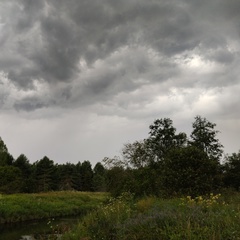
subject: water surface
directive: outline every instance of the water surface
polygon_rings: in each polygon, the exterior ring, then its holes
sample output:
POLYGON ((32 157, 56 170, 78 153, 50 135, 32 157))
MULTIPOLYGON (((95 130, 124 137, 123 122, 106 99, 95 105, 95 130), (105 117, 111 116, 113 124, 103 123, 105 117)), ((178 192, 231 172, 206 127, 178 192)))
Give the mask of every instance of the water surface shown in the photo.
POLYGON ((40 240, 49 239, 60 239, 60 237, 63 231, 64 232, 69 231, 72 227, 78 223, 80 218, 80 216, 78 217, 68 217, 56 219, 53 218, 40 221, 30 221, 21 223, 13 224, 8 224, 0 225, 0 239, 3 240, 37 240, 42 239, 40 240))

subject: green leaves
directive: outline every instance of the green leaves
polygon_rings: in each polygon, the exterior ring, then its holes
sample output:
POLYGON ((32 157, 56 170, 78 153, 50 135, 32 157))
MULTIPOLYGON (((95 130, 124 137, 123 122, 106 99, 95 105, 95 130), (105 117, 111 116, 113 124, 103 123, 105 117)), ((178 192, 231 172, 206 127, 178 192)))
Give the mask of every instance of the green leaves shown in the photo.
POLYGON ((193 126, 193 130, 190 137, 193 139, 189 141, 189 145, 195 146, 200 149, 201 149, 205 152, 206 152, 209 157, 214 159, 219 160, 222 155, 223 151, 223 149, 222 151, 223 146, 216 137, 219 131, 215 130, 214 129, 216 125, 217 124, 209 122, 206 118, 202 118, 201 116, 195 116, 195 122, 191 125, 193 126))
MULTIPOLYGON (((167 195, 182 194, 202 194, 220 186, 221 180, 219 159, 222 154, 222 146, 216 138, 218 131, 214 129, 217 124, 209 122, 206 118, 196 116, 193 125, 193 129, 189 141, 185 132, 176 133, 176 129, 173 125, 173 121, 169 118, 157 119, 149 126, 150 130, 148 138, 141 141, 136 141, 132 143, 125 144, 122 151, 123 156, 123 160, 116 161, 122 166, 120 176, 124 177, 125 181, 131 182, 132 190, 136 195, 147 194, 163 194, 167 195), (146 187, 151 190, 146 193, 146 187)), ((126 190, 126 184, 119 190, 119 186, 114 186, 114 190, 118 189, 118 193, 122 190, 126 190)), ((113 174, 114 183, 118 182, 116 178, 116 174, 113 174)))
POLYGON ((20 192, 22 185, 22 175, 21 171, 17 167, 9 166, 0 166, 0 193, 6 193, 8 194, 13 193, 20 192))
POLYGON ((195 195, 208 193, 210 191, 215 187, 218 167, 217 163, 213 160, 209 158, 205 152, 198 148, 193 146, 188 146, 184 148, 177 148, 170 151, 167 155, 163 163, 162 180, 165 191, 172 195, 172 193, 180 194, 186 194, 195 195))
POLYGON ((231 155, 230 156, 226 156, 224 167, 224 181, 226 186, 229 187, 236 188, 234 189, 239 190, 240 188, 240 150, 238 153, 234 153, 231 155))
POLYGON ((8 152, 8 150, 4 142, 0 136, 0 152, 8 152))
POLYGON ((173 126, 173 123, 171 119, 167 118, 162 118, 164 119, 159 119, 155 120, 153 124, 149 127, 150 129, 148 141, 148 145, 157 158, 157 160, 162 160, 167 152, 171 149, 176 147, 180 147, 184 146, 187 140, 186 135, 187 134, 183 133, 176 134, 176 130, 173 126))

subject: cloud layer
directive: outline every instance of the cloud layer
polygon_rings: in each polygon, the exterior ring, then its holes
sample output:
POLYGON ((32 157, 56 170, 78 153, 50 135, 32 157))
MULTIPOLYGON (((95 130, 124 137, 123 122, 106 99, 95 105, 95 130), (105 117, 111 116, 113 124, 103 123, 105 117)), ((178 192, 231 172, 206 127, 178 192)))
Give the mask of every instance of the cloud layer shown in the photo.
POLYGON ((235 125, 240 116, 239 105, 239 95, 240 85, 239 81, 240 47, 240 20, 239 16, 240 2, 236 0, 214 0, 206 1, 172 0, 166 1, 120 0, 116 1, 108 0, 93 1, 77 0, 40 0, 36 1, 26 0, 9 0, 0 2, 0 109, 2 114, 9 114, 28 119, 50 119, 63 116, 63 112, 69 111, 73 114, 79 112, 101 116, 124 118, 134 122, 147 121, 159 117, 172 117, 182 121, 198 114, 206 115, 215 121, 232 121, 235 125))

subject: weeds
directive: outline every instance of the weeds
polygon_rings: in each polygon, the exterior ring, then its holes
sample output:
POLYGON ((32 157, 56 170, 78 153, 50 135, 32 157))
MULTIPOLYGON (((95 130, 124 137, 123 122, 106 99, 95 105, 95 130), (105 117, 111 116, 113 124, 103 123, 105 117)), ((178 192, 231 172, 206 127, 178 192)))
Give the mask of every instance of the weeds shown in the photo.
POLYGON ((188 196, 185 198, 180 199, 182 200, 182 201, 181 205, 196 206, 196 205, 199 206, 205 207, 207 208, 215 206, 220 204, 225 205, 225 202, 223 201, 220 202, 220 200, 221 194, 217 194, 215 195, 212 193, 208 195, 210 196, 198 196, 194 198, 190 197, 192 196, 188 196))
POLYGON ((74 239, 103 240, 143 240, 141 239, 150 240, 174 240, 185 239, 198 240, 213 239, 217 240, 224 239, 240 239, 240 228, 239 224, 240 218, 240 205, 239 201, 240 193, 235 193, 238 197, 234 197, 237 201, 225 203, 224 197, 219 194, 211 194, 207 196, 200 196, 193 198, 189 196, 182 199, 159 199, 152 197, 146 197, 139 200, 133 205, 133 201, 125 200, 121 197, 117 199, 111 199, 108 204, 101 207, 98 210, 87 215, 74 231, 65 235, 63 239, 74 240, 74 239))

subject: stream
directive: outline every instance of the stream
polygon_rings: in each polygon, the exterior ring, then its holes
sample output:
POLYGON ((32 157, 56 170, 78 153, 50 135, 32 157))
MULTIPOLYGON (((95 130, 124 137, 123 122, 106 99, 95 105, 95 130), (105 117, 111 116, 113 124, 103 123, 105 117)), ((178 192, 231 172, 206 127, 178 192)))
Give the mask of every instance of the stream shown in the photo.
POLYGON ((54 219, 54 218, 42 220, 40 221, 31 221, 19 223, 11 224, 6 224, 0 225, 0 240, 42 240, 53 239, 60 240, 61 238, 62 233, 66 232, 68 231, 78 223, 81 216, 77 216, 79 217, 70 217, 60 218, 54 219))

